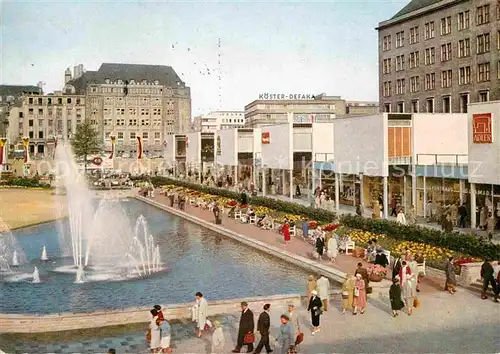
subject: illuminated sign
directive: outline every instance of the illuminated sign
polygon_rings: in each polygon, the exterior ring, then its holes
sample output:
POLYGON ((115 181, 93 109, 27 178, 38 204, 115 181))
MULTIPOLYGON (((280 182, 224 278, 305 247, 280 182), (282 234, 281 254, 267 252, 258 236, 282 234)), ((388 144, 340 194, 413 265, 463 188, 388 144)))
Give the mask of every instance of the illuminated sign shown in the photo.
POLYGON ((473 114, 473 143, 482 144, 488 144, 492 143, 492 117, 491 113, 483 113, 479 114, 473 114))

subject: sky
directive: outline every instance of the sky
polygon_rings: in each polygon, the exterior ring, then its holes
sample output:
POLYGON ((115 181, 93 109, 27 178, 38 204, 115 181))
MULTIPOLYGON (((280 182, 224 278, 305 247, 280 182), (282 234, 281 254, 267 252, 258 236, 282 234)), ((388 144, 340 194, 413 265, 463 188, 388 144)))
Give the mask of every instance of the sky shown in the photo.
POLYGON ((97 70, 103 62, 170 65, 191 89, 193 116, 215 110, 243 110, 245 105, 258 98, 261 93, 294 93, 339 95, 348 100, 378 100, 378 36, 375 28, 379 22, 390 18, 410 1, 400 0, 287 1, 278 2, 232 1, 219 2, 199 1, 170 2, 166 1, 20 1, 0 1, 0 84, 36 84, 43 80, 45 93, 62 89, 65 69, 81 63, 86 70, 97 70))

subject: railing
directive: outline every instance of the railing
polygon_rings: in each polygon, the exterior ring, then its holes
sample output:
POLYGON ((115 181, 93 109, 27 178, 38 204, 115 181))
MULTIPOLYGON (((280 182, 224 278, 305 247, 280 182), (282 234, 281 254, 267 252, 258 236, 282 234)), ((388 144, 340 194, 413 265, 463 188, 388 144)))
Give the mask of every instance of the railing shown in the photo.
POLYGON ((412 161, 412 158, 408 156, 406 157, 389 157, 388 160, 389 165, 410 165, 412 161))
POLYGON ((468 154, 417 154, 416 159, 416 165, 442 165, 459 166, 468 165, 468 154))
POLYGON ((316 162, 329 162, 334 161, 334 154, 332 153, 315 153, 314 160, 316 162))

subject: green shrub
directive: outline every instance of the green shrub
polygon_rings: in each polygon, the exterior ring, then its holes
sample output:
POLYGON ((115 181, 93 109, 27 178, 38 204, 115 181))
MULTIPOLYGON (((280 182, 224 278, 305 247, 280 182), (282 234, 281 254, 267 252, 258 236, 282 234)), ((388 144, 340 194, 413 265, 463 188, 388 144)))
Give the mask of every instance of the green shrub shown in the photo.
POLYGON ((14 177, 7 180, 2 183, 4 185, 9 186, 13 186, 31 188, 50 188, 50 184, 44 183, 39 181, 39 178, 14 177))
MULTIPOLYGON (((453 251, 472 256, 496 260, 500 259, 500 246, 485 242, 472 235, 455 232, 449 233, 438 230, 416 225, 402 225, 393 221, 365 218, 349 214, 339 215, 340 222, 350 228, 363 230, 379 234, 384 234, 393 239, 403 241, 410 241, 424 243, 439 247, 447 248, 453 251)), ((309 219, 324 223, 331 223, 337 218, 336 214, 325 210, 308 207, 292 202, 288 202, 266 197, 250 197, 249 204, 267 207, 281 212, 305 216, 309 219)), ((183 181, 179 181, 163 177, 152 177, 151 181, 155 187, 171 184, 199 191, 203 193, 211 194, 236 200, 240 200, 240 194, 229 190, 210 187, 183 181)))

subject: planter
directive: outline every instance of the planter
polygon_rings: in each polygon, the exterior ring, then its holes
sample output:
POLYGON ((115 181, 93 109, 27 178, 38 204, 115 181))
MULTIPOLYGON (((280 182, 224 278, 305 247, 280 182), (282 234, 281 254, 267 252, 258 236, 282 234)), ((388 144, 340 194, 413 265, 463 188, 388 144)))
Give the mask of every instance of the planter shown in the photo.
POLYGON ((381 275, 375 274, 370 274, 369 277, 369 281, 376 282, 381 282, 383 278, 381 275))
POLYGON ((353 256, 357 258, 364 258, 364 254, 365 252, 364 248, 360 247, 355 247, 355 249, 353 253, 353 256))

